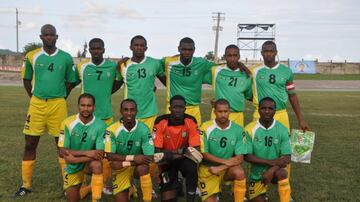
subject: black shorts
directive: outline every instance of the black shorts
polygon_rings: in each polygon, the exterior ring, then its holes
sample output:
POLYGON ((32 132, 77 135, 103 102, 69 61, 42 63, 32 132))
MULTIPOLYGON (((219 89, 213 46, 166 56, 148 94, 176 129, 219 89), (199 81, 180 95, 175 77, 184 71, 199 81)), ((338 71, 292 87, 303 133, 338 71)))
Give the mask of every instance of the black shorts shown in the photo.
POLYGON ((195 187, 197 183, 197 164, 191 160, 187 158, 182 158, 184 159, 180 159, 174 160, 169 163, 159 165, 160 188, 160 192, 164 192, 172 190, 177 190, 181 185, 178 180, 178 175, 179 171, 180 171, 183 177, 192 182, 195 183, 195 187), (189 179, 186 177, 191 177, 196 179, 189 179))

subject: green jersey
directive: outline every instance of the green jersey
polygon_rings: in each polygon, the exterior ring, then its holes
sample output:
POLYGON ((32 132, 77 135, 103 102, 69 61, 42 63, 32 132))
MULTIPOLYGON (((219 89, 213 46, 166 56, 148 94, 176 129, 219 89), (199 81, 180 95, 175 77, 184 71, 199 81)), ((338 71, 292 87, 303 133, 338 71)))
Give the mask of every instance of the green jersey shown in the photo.
POLYGON ((113 83, 119 78, 119 73, 116 71, 117 65, 116 63, 105 58, 102 63, 98 65, 93 64, 90 60, 82 62, 78 64, 77 69, 78 76, 81 81, 82 85, 82 93, 87 93, 92 94, 95 98, 95 102, 96 107, 94 113, 96 117, 103 119, 107 119, 112 117, 112 104, 111 99, 113 83))
MULTIPOLYGON (((60 130, 60 134, 58 144, 58 146, 66 149, 83 151, 92 150, 104 150, 104 136, 106 128, 106 124, 98 118, 94 116, 92 120, 89 123, 85 124, 80 120, 79 115, 74 115, 67 118, 62 122, 60 130)), ((86 163, 77 163, 73 164, 67 163, 65 169, 68 174, 72 174, 84 169, 86 163)))
MULTIPOLYGON (((222 159, 228 159, 237 155, 246 154, 248 153, 247 142, 248 137, 246 133, 242 127, 231 121, 228 127, 222 130, 213 119, 204 123, 201 127, 201 153, 208 153, 222 159)), ((205 161, 203 162, 207 165, 215 165, 214 163, 205 161)))
MULTIPOLYGON (((259 121, 255 121, 246 126, 246 130, 251 138, 251 143, 249 147, 249 154, 252 154, 259 158, 268 160, 272 160, 280 157, 283 155, 291 155, 291 149, 288 129, 279 122, 274 120, 271 126, 267 129, 260 124, 259 121)), ((262 178, 262 174, 270 167, 262 164, 252 164, 250 174, 250 179, 256 181, 260 180, 262 178)))
POLYGON ((174 56, 172 57, 167 57, 162 60, 165 69, 167 89, 167 102, 169 103, 171 97, 175 95, 180 95, 184 97, 187 105, 199 105, 201 101, 202 86, 203 82, 203 77, 210 71, 213 64, 209 61, 203 58, 193 57, 191 62, 187 65, 182 64, 180 60, 180 56, 174 56))
POLYGON ((204 78, 204 82, 212 85, 213 90, 215 95, 215 99, 217 100, 221 98, 226 99, 230 104, 231 112, 243 112, 245 107, 245 99, 250 100, 252 97, 252 87, 251 89, 252 82, 251 78, 245 73, 240 71, 239 69, 233 70, 228 67, 225 63, 224 65, 221 65, 212 67, 212 71, 207 74, 204 78))
POLYGON ((66 90, 65 82, 72 83, 76 83, 75 69, 72 58, 69 54, 59 49, 58 49, 51 55, 47 54, 41 47, 28 53, 25 57, 25 61, 23 65, 22 74, 22 79, 32 80, 32 91, 33 95, 41 99, 58 98, 65 98, 67 93, 66 90))
POLYGON ((276 103, 276 109, 279 110, 286 109, 288 98, 288 94, 292 94, 295 93, 295 87, 293 81, 293 76, 292 72, 290 68, 284 65, 279 63, 275 67, 271 68, 264 66, 256 67, 251 70, 253 75, 253 104, 256 109, 258 109, 258 105, 261 99, 265 97, 271 97, 276 103))
POLYGON ((158 114, 158 108, 155 93, 153 89, 155 84, 155 80, 156 76, 163 76, 164 74, 162 66, 161 61, 150 57, 145 57, 139 64, 130 60, 127 61, 126 64, 121 66, 121 78, 124 82, 124 99, 129 98, 134 100, 137 104, 137 118, 147 118, 158 114))
POLYGON ((154 155, 154 149, 152 137, 150 131, 146 125, 140 121, 136 120, 136 124, 129 132, 120 121, 118 121, 107 128, 106 133, 106 141, 105 152, 109 152, 114 153, 121 155, 137 155, 141 154, 146 155, 154 155))

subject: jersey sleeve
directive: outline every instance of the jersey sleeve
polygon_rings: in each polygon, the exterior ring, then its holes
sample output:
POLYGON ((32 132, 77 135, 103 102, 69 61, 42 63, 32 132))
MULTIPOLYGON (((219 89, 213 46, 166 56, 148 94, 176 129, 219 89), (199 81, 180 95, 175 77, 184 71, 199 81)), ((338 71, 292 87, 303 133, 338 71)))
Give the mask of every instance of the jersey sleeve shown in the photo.
POLYGON ((155 60, 157 61, 156 70, 156 75, 159 76, 163 76, 165 75, 164 71, 164 67, 162 59, 160 60, 155 60))
POLYGON ((293 152, 291 152, 291 148, 289 134, 287 130, 288 129, 284 129, 284 131, 285 132, 281 133, 281 142, 280 151, 280 155, 289 155, 293 152))
POLYGON ((193 147, 197 147, 200 146, 200 138, 199 131, 197 125, 193 120, 189 119, 187 125, 189 133, 189 137, 188 142, 189 146, 193 147))
POLYGON ((289 78, 287 80, 286 85, 286 89, 288 94, 294 94, 295 92, 295 85, 293 81, 293 74, 291 70, 289 70, 289 78))
POLYGON ((102 125, 98 131, 96 142, 96 149, 99 150, 105 150, 105 145, 106 129, 106 124, 102 124, 102 125))
POLYGON ((250 78, 248 78, 249 80, 247 87, 244 93, 245 97, 246 100, 250 100, 251 101, 253 97, 252 81, 252 79, 250 78))
POLYGON ((237 137, 235 149, 235 155, 247 154, 248 153, 247 142, 247 134, 243 129, 242 131, 238 131, 240 132, 237 137))
POLYGON ((203 83, 206 84, 210 84, 211 86, 212 82, 212 76, 213 78, 212 72, 214 71, 207 71, 204 76, 203 79, 203 83))
POLYGON ((154 144, 152 138, 152 137, 148 128, 146 127, 144 128, 146 128, 143 133, 142 136, 142 141, 141 139, 142 145, 142 150, 144 155, 153 155, 154 153, 154 144))
POLYGON ((165 124, 161 121, 160 122, 154 125, 153 130, 153 136, 154 146, 157 148, 163 148, 163 137, 164 130, 163 128, 165 127, 161 124, 165 124))
POLYGON ((118 75, 117 74, 118 78, 117 80, 122 81, 123 81, 124 78, 122 74, 123 70, 124 67, 125 69, 125 64, 121 64, 120 67, 119 65, 117 69, 118 75))
POLYGON ((247 154, 253 154, 253 150, 252 137, 254 134, 251 134, 250 130, 251 129, 246 127, 245 130, 247 136, 247 140, 246 144, 247 148, 247 154))
POLYGON ((211 72, 212 67, 216 65, 216 64, 206 59, 204 59, 204 66, 206 70, 206 74, 207 72, 211 72))
POLYGON ((32 80, 33 74, 33 70, 32 65, 28 56, 29 55, 27 55, 23 64, 23 66, 21 74, 21 78, 24 79, 28 80, 32 80))
POLYGON ((69 148, 70 146, 70 134, 65 122, 64 120, 61 124, 60 129, 60 131, 58 143, 58 147, 63 148, 69 148))
POLYGON ((66 81, 70 83, 76 83, 77 81, 76 66, 73 61, 72 57, 69 55, 67 59, 66 66, 67 64, 66 69, 66 81))
POLYGON ((207 138, 206 129, 203 125, 200 130, 201 145, 200 146, 201 153, 208 153, 208 142, 207 138))

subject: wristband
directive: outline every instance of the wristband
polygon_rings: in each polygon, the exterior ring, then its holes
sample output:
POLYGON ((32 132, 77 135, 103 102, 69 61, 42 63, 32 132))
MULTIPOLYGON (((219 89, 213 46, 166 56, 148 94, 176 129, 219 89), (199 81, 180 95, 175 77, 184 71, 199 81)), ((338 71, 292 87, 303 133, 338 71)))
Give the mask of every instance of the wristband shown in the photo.
POLYGON ((122 162, 122 167, 125 168, 126 167, 130 167, 131 166, 131 162, 125 161, 122 162))
POLYGON ((134 161, 134 157, 136 156, 133 155, 126 155, 125 160, 126 161, 134 161))

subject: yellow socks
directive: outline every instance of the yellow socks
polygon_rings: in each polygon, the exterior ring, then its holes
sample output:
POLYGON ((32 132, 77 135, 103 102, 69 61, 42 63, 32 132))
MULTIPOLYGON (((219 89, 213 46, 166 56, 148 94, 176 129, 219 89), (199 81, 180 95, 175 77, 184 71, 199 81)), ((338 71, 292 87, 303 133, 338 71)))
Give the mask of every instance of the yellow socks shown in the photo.
POLYGON ((143 199, 145 202, 147 201, 151 201, 152 197, 152 183, 150 174, 146 174, 148 175, 140 176, 140 182, 141 188, 143 195, 143 199))
POLYGON ((278 181, 278 193, 279 191, 280 202, 289 202, 290 200, 291 189, 290 187, 289 180, 287 179, 283 179, 285 180, 278 181))
POLYGON ((58 157, 58 163, 60 164, 61 172, 62 177, 64 177, 65 169, 66 164, 64 158, 58 157))
POLYGON ((234 180, 233 190, 234 192, 234 202, 243 202, 244 200, 245 195, 246 191, 246 179, 242 179, 244 180, 234 180))
POLYGON ((109 161, 107 159, 103 159, 102 161, 103 171, 103 177, 105 182, 107 182, 110 178, 111 173, 111 169, 109 161))
POLYGON ((33 166, 35 162, 35 160, 25 161, 23 159, 22 164, 22 177, 23 183, 22 187, 27 188, 25 189, 30 189, 31 185, 32 177, 33 166))
POLYGON ((101 198, 102 191, 103 187, 103 175, 101 174, 92 174, 91 184, 92 198, 93 202, 95 199, 95 201, 101 198))

